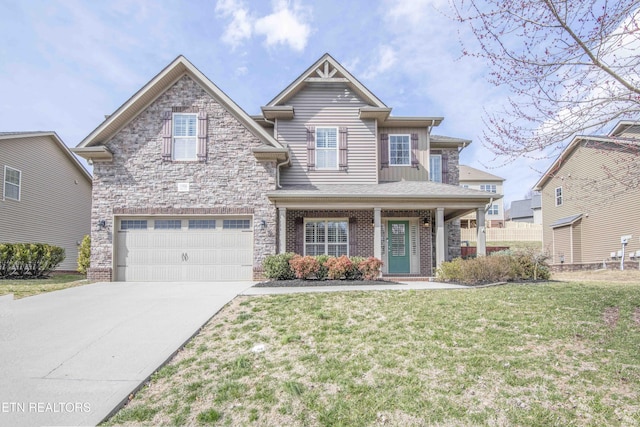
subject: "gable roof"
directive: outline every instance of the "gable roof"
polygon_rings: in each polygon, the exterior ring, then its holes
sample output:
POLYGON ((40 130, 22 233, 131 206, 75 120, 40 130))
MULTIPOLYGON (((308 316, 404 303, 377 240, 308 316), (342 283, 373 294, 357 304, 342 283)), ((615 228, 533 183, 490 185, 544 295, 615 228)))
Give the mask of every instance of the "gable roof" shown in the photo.
POLYGON ((502 182, 506 180, 500 177, 478 169, 465 165, 459 165, 459 181, 498 181, 502 182))
POLYGON ((576 135, 573 139, 558 156, 533 187, 534 190, 540 191, 546 183, 562 165, 564 162, 583 141, 590 141, 614 143, 624 145, 640 145, 640 133, 634 132, 635 128, 640 127, 640 122, 628 121, 619 121, 608 135, 576 135), (619 135, 629 132, 624 138, 619 135))
POLYGON ((82 141, 78 145, 74 151, 80 153, 91 147, 103 145, 107 141, 160 96, 183 76, 187 75, 201 86, 206 92, 220 103, 254 135, 266 144, 278 148, 284 148, 278 141, 254 121, 247 113, 182 55, 180 55, 108 117, 82 141))
POLYGON ((308 83, 313 82, 344 82, 361 97, 368 103, 375 107, 382 108, 388 107, 329 54, 327 52, 313 64, 288 86, 267 104, 268 108, 284 104, 308 83))
POLYGON ((56 133, 52 131, 28 131, 26 132, 0 132, 0 145, 3 139, 4 140, 25 138, 38 137, 50 137, 54 142, 67 157, 71 161, 72 165, 78 169, 84 177, 88 180, 91 185, 92 181, 92 176, 56 133))

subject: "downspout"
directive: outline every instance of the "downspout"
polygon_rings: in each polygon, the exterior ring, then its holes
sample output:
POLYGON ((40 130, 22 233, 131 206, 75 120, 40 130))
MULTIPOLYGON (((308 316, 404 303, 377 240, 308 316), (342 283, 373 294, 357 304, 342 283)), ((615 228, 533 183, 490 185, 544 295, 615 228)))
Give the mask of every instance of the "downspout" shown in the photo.
MULTIPOLYGON (((287 160, 284 161, 280 163, 276 164, 276 185, 278 189, 283 188, 280 184, 280 168, 285 165, 290 164, 290 157, 291 156, 287 155, 287 160)), ((264 116, 264 121, 273 125, 274 127, 274 134, 277 135, 277 124, 273 121, 270 120, 265 117, 264 116)), ((288 145, 286 148, 288 149, 288 145)))

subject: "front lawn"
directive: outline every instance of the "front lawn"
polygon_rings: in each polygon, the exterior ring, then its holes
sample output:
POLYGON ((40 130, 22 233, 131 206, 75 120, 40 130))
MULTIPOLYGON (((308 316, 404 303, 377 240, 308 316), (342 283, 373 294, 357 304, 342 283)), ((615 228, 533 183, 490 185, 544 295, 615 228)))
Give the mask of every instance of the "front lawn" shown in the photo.
POLYGON ((640 282, 620 284, 564 283, 513 285, 470 290, 355 292, 248 297, 238 297, 224 309, 173 360, 154 375, 152 379, 108 424, 187 425, 193 424, 286 426, 457 425, 640 425, 640 282))
POLYGON ((54 274, 50 277, 45 279, 0 279, 0 296, 8 294, 14 294, 15 299, 36 295, 41 293, 54 291, 89 283, 85 280, 85 276, 80 274, 54 274))

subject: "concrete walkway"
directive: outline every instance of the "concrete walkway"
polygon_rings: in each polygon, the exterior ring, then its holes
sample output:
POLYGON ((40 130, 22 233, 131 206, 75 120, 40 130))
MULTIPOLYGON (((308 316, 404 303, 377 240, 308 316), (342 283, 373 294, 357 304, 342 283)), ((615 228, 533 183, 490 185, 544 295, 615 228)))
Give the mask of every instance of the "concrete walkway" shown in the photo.
POLYGON ((446 289, 467 289, 467 286, 436 282, 408 281, 397 284, 364 285, 360 286, 322 286, 288 287, 275 287, 271 288, 263 287, 252 287, 247 289, 240 294, 245 295, 257 295, 280 294, 305 293, 322 292, 353 291, 365 291, 388 290, 404 291, 409 290, 423 290, 446 289))
POLYGON ((0 299, 0 426, 73 425, 95 425, 103 420, 160 366, 168 359, 226 304, 238 294, 252 286, 254 282, 202 283, 115 283, 93 284, 16 300, 0 299))

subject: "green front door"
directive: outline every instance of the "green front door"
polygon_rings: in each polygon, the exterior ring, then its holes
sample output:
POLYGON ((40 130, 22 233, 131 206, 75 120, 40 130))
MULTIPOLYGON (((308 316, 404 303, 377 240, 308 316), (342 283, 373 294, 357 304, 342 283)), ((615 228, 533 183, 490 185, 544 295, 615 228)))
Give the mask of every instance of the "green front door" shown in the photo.
POLYGON ((389 273, 395 273, 406 274, 410 273, 409 237, 409 221, 388 221, 388 253, 389 273))

